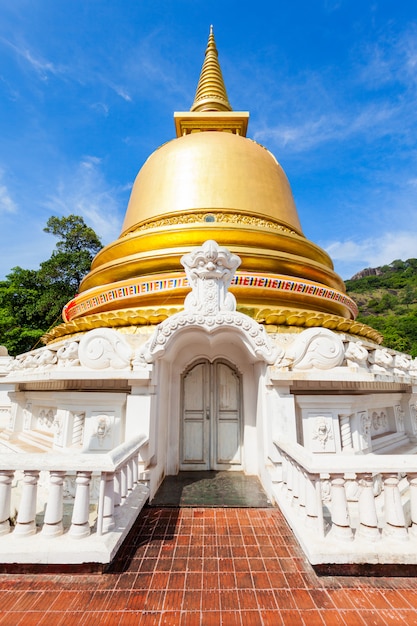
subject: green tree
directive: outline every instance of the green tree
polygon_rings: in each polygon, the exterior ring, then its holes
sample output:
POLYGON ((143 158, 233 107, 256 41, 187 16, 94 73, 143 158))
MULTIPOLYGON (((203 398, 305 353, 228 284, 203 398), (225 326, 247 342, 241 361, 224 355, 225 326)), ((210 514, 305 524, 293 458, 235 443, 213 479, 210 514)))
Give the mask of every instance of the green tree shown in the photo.
POLYGON ((64 305, 77 293, 81 280, 89 271, 93 257, 101 249, 102 245, 94 230, 87 226, 81 216, 71 215, 67 217, 49 217, 45 231, 59 238, 56 248, 49 259, 43 262, 38 270, 27 270, 20 267, 13 268, 4 281, 0 282, 0 344, 5 345, 13 355, 30 350, 48 329, 61 322, 61 312, 64 305))

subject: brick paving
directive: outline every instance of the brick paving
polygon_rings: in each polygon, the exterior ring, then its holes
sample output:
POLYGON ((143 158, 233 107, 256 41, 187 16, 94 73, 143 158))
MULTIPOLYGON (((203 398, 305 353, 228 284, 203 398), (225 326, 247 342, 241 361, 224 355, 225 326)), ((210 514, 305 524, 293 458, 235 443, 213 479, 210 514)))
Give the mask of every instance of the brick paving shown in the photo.
POLYGON ((142 512, 108 573, 100 574, 0 574, 0 626, 70 625, 211 626, 278 626, 282 624, 329 625, 417 625, 417 577, 355 577, 317 576, 304 557, 279 509, 221 508, 147 508, 142 512))

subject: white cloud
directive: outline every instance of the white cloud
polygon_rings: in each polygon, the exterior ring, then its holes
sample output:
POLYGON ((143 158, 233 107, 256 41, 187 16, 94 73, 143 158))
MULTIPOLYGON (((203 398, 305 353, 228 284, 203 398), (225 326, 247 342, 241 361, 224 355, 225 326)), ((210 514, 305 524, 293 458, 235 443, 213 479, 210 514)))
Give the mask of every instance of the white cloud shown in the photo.
POLYGON ((301 115, 304 121, 274 126, 266 127, 255 132, 254 136, 255 140, 262 142, 272 141, 279 147, 298 153, 313 149, 326 142, 337 141, 345 141, 356 136, 377 137, 392 133, 404 131, 404 124, 398 126, 394 123, 400 111, 393 105, 383 104, 376 105, 372 103, 365 106, 358 107, 358 111, 345 109, 345 111, 333 112, 329 111, 326 115, 316 112, 301 115))
POLYGON ((0 170, 0 212, 13 213, 17 211, 17 205, 12 198, 8 188, 2 181, 4 175, 2 170, 0 170))
POLYGON ((415 258, 417 255, 415 233, 406 231, 394 231, 360 241, 349 240, 332 242, 324 247, 335 263, 336 269, 339 265, 343 271, 339 270, 345 276, 349 277, 359 270, 369 267, 376 267, 389 264, 396 259, 406 260, 410 258, 415 258))
POLYGON ((400 84, 407 89, 415 89, 417 82, 416 70, 417 62, 417 26, 414 22, 409 24, 408 28, 394 35, 386 34, 377 41, 356 52, 362 60, 358 68, 357 79, 368 88, 374 89, 391 84, 400 84))
POLYGON ((114 90, 116 94, 120 96, 123 99, 128 102, 132 102, 132 97, 128 94, 126 89, 118 85, 109 82, 108 85, 110 87, 114 90))
POLYGON ((67 215, 72 214, 81 215, 106 243, 118 237, 121 227, 121 215, 123 208, 118 197, 123 193, 122 189, 111 187, 106 181, 100 168, 101 160, 97 157, 89 155, 84 157, 77 167, 75 172, 70 173, 61 179, 55 191, 43 205, 55 214, 67 215))
POLYGON ((44 59, 38 54, 29 48, 26 44, 16 44, 2 37, 1 41, 14 51, 16 55, 25 61, 38 75, 43 81, 47 80, 49 74, 56 75, 66 73, 66 69, 61 65, 57 65, 50 61, 44 59))

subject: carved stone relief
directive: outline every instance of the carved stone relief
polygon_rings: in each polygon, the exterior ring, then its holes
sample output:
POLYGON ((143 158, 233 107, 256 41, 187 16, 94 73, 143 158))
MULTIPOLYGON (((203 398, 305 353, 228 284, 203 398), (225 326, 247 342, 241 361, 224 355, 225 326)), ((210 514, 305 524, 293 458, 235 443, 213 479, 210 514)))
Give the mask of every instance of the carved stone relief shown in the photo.
POLYGON ((181 261, 185 269, 192 291, 185 299, 184 311, 171 316, 159 325, 149 340, 137 351, 133 363, 134 368, 144 362, 151 363, 162 355, 173 335, 185 328, 195 327, 211 334, 223 328, 230 328, 238 331, 249 349, 260 359, 272 364, 282 357, 284 351, 275 344, 263 327, 250 317, 236 311, 236 302, 234 296, 227 291, 236 270, 240 263, 240 258, 221 247, 214 241, 206 241, 201 247, 182 257, 181 261))
POLYGON ((36 429, 46 432, 55 432, 55 414, 53 410, 49 408, 41 408, 38 413, 36 421, 36 429))
POLYGON ((346 349, 345 354, 346 361, 348 367, 355 368, 359 368, 363 369, 368 370, 368 363, 367 363, 369 354, 367 349, 363 345, 362 341, 353 342, 355 341, 350 341, 346 349))
POLYGON ((292 369, 306 370, 314 368, 325 370, 342 365, 345 353, 343 343, 339 336, 328 329, 322 328, 311 328, 301 332, 287 350, 282 364, 292 369))
POLYGON ((398 405, 394 406, 394 411, 396 424, 396 428, 397 432, 405 432, 405 414, 401 406, 402 405, 398 405))
POLYGON ((371 448, 371 433, 372 419, 368 412, 364 411, 359 414, 359 418, 361 441, 361 446, 362 450, 371 448))
POLYGON ((311 450, 314 452, 336 452, 333 430, 332 417, 317 416, 312 420, 311 429, 311 450))
POLYGON ((27 402, 23 411, 23 429, 26 430, 30 430, 31 428, 32 414, 32 407, 31 403, 27 402))
POLYGON ((371 437, 383 434, 389 430, 389 426, 388 417, 386 412, 382 410, 383 411, 373 411, 371 419, 371 437))
POLYGON ((410 406, 410 412, 411 424, 413 435, 417 436, 417 406, 416 402, 412 402, 409 406, 410 406))
POLYGON ((81 365, 93 369, 100 370, 109 368, 118 369, 130 368, 130 362, 132 354, 132 350, 130 346, 121 334, 113 330, 104 328, 100 328, 89 332, 81 338, 79 346, 79 358, 81 365))
POLYGON ((369 361, 371 365, 371 370, 376 373, 383 373, 387 374, 391 372, 394 364, 394 358, 388 350, 384 348, 379 348, 369 353, 369 361))

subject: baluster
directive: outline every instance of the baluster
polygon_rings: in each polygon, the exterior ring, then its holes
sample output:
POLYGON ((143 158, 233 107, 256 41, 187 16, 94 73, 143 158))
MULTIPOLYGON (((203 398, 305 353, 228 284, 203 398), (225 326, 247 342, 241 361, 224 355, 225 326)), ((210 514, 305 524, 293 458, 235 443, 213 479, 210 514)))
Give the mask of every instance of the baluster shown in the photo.
POLYGON ((307 475, 304 469, 299 466, 298 469, 299 496, 299 511, 300 515, 304 520, 306 517, 306 489, 307 475))
POLYGON ((292 461, 289 457, 288 459, 287 476, 287 496, 291 504, 293 497, 293 490, 294 470, 294 466, 292 461))
POLYGON ((42 534, 51 537, 58 536, 63 533, 63 525, 62 521, 63 515, 63 485, 66 472, 64 471, 50 471, 50 485, 43 526, 42 534))
POLYGON ((120 491, 121 499, 121 504, 123 504, 126 498, 127 494, 127 472, 126 465, 124 465, 121 469, 121 475, 120 473, 121 483, 121 493, 120 491))
POLYGON ((2 470, 0 473, 0 535, 8 534, 11 529, 9 518, 10 516, 11 494, 11 489, 14 471, 8 470, 2 470))
POLYGON ((308 527, 313 528, 318 528, 318 512, 317 499, 316 484, 319 477, 318 475, 313 475, 306 473, 305 478, 305 495, 306 517, 306 523, 308 527))
POLYGON ((36 525, 35 521, 36 513, 37 489, 39 476, 40 472, 37 470, 25 470, 24 473, 22 492, 16 526, 14 532, 16 534, 20 536, 28 536, 36 533, 36 525))
POLYGON ((359 519, 359 525, 357 533, 357 536, 367 540, 368 541, 377 541, 381 536, 378 527, 378 521, 375 503, 375 497, 373 491, 373 478, 371 473, 362 474, 362 478, 358 481, 361 488, 358 499, 359 519))
POLYGON ((417 537, 417 474, 413 473, 408 476, 409 481, 410 485, 410 498, 411 520, 411 526, 409 532, 415 537, 417 537))
POLYGON ((384 476, 384 499, 385 519, 384 534, 394 539, 403 540, 408 540, 408 535, 403 508, 401 500, 401 495, 399 489, 399 482, 398 475, 388 474, 384 476))
POLYGON ((282 479, 283 491, 285 494, 288 490, 288 459, 287 455, 284 454, 286 453, 281 452, 282 456, 282 479))
POLYGON ((72 517, 72 521, 69 533, 73 538, 83 538, 89 536, 90 532, 89 519, 90 484, 92 472, 90 471, 78 471, 76 479, 76 491, 72 517))
POLYGON ((345 489, 345 480, 341 477, 336 477, 331 480, 331 509, 332 527, 329 533, 335 538, 350 542, 353 538, 352 528, 351 529, 345 489))
POLYGON ((114 472, 101 473, 99 500, 97 522, 97 535, 100 535, 111 530, 115 527, 114 512, 114 472))
POLYGON ((130 461, 127 461, 126 466, 125 464, 126 469, 127 483, 127 489, 128 493, 131 493, 133 489, 133 475, 132 466, 130 461))
POLYGON ((134 455, 130 461, 132 469, 132 474, 133 484, 134 488, 137 485, 138 481, 138 459, 137 455, 134 455))
POLYGON ((119 469, 114 475, 114 506, 120 506, 121 502, 121 491, 122 487, 121 482, 121 470, 119 469))
POLYGON ((293 507, 297 508, 298 510, 299 504, 299 476, 300 470, 298 464, 294 463, 293 461, 292 468, 292 473, 293 479, 292 483, 293 497, 292 503, 293 507))

